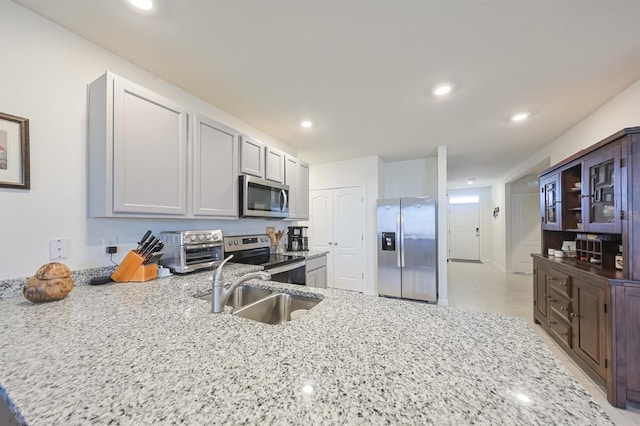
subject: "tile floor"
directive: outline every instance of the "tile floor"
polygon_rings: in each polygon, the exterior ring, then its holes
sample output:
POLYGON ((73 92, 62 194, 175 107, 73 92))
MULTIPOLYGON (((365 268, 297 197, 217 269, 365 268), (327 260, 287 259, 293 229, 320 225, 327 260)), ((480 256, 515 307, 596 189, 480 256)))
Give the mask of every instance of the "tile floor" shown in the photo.
POLYGON ((634 426, 640 425, 640 404, 630 404, 627 410, 616 409, 607 402, 605 390, 592 381, 565 353, 546 333, 541 327, 533 323, 533 302, 532 275, 504 273, 490 263, 481 264, 460 262, 450 262, 448 269, 448 296, 449 304, 458 308, 516 316, 525 319, 573 375, 605 410, 616 424, 624 426, 634 426))

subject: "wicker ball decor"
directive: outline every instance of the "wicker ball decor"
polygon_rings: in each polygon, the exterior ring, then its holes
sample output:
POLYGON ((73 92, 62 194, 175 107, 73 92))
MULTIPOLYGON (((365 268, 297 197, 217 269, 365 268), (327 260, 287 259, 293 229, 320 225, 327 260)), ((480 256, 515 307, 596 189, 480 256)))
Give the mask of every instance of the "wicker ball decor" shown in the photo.
POLYGON ((25 298, 32 302, 37 303, 53 301, 62 299, 68 295, 73 288, 74 284, 71 275, 71 270, 64 264, 57 262, 51 262, 40 267, 34 276, 28 279, 23 289, 23 294, 25 298))

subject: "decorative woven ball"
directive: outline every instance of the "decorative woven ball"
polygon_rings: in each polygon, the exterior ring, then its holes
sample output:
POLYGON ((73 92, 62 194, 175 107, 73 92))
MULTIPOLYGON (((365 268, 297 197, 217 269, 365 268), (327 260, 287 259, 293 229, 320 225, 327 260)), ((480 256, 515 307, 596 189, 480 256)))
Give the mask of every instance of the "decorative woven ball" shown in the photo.
POLYGON ((57 262, 51 262, 40 267, 34 276, 28 279, 23 289, 23 294, 25 298, 34 303, 39 303, 53 301, 62 299, 68 295, 73 288, 74 284, 71 275, 71 270, 64 264, 57 262))

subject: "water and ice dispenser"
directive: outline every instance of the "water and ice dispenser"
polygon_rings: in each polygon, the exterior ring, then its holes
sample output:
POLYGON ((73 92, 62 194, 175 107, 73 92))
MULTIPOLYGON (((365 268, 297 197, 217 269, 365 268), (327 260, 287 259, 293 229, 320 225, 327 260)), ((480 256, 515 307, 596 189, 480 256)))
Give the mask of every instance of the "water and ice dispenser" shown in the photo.
POLYGON ((383 232, 381 233, 382 243, 382 250, 385 251, 396 251, 396 233, 394 232, 383 232))

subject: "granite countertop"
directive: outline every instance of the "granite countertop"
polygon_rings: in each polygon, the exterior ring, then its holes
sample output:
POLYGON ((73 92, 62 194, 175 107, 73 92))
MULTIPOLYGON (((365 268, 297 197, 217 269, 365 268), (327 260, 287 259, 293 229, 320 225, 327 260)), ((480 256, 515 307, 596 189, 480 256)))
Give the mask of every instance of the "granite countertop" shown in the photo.
POLYGON ((319 257, 327 254, 329 252, 327 251, 315 251, 309 250, 311 251, 285 251, 283 254, 296 256, 303 257, 308 260, 309 259, 311 259, 319 257))
MULTIPOLYGON (((258 281, 251 284, 324 297, 317 306, 294 321, 281 325, 268 325, 230 315, 229 307, 221 314, 211 314, 209 304, 193 296, 210 292, 211 271, 183 276, 173 276, 144 283, 117 283, 98 286, 78 285, 65 300, 35 306, 20 296, 0 301, 0 393, 22 421, 32 425, 119 424, 368 424, 612 424, 607 415, 568 372, 522 319, 414 302, 367 296, 356 293, 258 281)), ((225 278, 230 281, 256 267, 230 264, 225 267, 225 278)))

